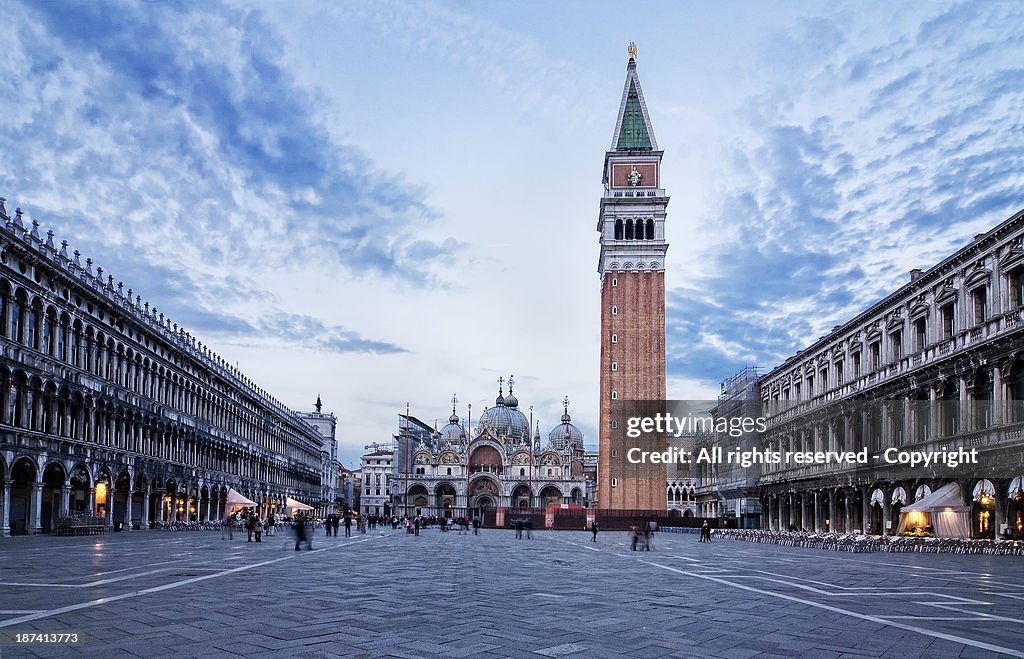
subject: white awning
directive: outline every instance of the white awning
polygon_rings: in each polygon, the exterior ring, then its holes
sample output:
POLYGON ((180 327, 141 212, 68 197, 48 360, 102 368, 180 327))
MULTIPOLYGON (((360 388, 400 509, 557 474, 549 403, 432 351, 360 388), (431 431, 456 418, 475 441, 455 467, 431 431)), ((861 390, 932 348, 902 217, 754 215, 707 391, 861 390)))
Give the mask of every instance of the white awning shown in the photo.
POLYGON ((259 505, 257 503, 249 499, 232 488, 229 488, 225 502, 228 506, 233 507, 239 506, 242 507, 254 507, 259 505))
POLYGON ((309 511, 313 510, 313 507, 298 501, 287 496, 286 501, 286 508, 299 511, 309 511))
POLYGON ((969 507, 965 506, 962 501, 959 485, 954 482, 946 485, 929 494, 920 500, 902 508, 901 513, 920 512, 930 512, 943 511, 962 512, 969 511, 969 507))

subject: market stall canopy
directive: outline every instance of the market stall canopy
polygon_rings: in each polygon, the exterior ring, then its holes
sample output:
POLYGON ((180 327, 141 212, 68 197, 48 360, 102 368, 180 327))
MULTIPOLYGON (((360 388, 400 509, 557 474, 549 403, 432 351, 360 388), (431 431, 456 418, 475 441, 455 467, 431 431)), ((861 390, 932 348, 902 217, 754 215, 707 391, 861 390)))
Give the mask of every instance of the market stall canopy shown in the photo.
POLYGON ((309 511, 313 510, 313 507, 288 497, 286 500, 286 508, 299 511, 309 511))
POLYGON ((963 504, 959 485, 955 483, 949 483, 924 497, 920 500, 901 508, 901 513, 918 512, 937 512, 941 511, 958 512, 969 512, 969 507, 963 504))
POLYGON ((259 505, 232 488, 229 488, 225 503, 230 507, 255 507, 259 505))

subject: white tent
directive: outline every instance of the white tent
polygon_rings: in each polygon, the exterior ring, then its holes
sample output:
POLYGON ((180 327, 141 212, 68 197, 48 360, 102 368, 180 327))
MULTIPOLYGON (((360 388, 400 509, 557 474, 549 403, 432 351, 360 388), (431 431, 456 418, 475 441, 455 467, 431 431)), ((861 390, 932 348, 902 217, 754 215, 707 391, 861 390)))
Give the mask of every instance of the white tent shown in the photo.
POLYGON ((964 505, 959 485, 955 483, 949 483, 911 504, 902 507, 899 532, 918 527, 928 526, 929 520, 937 537, 966 538, 970 536, 970 507, 964 505))
POLYGON ((232 488, 229 488, 225 503, 224 518, 228 517, 234 508, 257 507, 257 503, 249 499, 232 488))
POLYGON ((312 511, 313 507, 298 501, 287 496, 286 501, 286 510, 297 511, 312 511))

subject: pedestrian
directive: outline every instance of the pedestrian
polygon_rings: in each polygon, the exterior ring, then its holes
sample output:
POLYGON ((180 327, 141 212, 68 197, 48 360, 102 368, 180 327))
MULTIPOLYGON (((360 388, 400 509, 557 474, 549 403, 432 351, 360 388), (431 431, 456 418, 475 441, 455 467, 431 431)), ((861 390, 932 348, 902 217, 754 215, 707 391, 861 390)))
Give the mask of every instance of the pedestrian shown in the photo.
POLYGON ((599 528, 598 523, 595 519, 592 523, 591 529, 592 535, 592 541, 596 543, 596 539, 598 534, 599 528))
POLYGON ((710 533, 710 528, 709 524, 706 519, 700 529, 700 542, 711 542, 710 533))
POLYGON ((247 542, 253 542, 253 537, 255 533, 256 526, 256 522, 257 518, 254 512, 250 511, 245 520, 245 527, 248 533, 247 542))
POLYGON ((274 536, 274 529, 276 522, 275 515, 271 512, 267 517, 265 525, 267 532, 267 536, 270 537, 274 536))
POLYGON ((413 523, 414 527, 414 535, 419 536, 420 529, 421 525, 421 520, 420 516, 416 516, 413 523))
POLYGON ((522 519, 516 519, 514 525, 516 533, 516 539, 521 541, 523 534, 524 523, 522 519))
POLYGON ((231 514, 222 521, 222 532, 221 539, 224 539, 225 534, 227 535, 229 540, 233 539, 233 533, 235 526, 235 515, 231 514))
POLYGON ((295 536, 295 550, 298 551, 301 549, 301 543, 307 540, 305 536, 306 532, 305 522, 300 516, 294 520, 293 529, 295 536))
POLYGON ((344 519, 345 537, 351 537, 351 532, 352 518, 350 513, 345 513, 344 519))
POLYGON ((341 521, 337 513, 333 513, 331 523, 332 533, 334 537, 337 537, 340 524, 341 521))
POLYGON ((631 550, 636 552, 639 536, 639 530, 637 525, 631 525, 629 534, 631 541, 631 550))
POLYGON ((527 539, 532 539, 532 530, 533 526, 532 522, 532 518, 527 518, 525 521, 525 525, 526 535, 527 539))
POLYGON ((644 545, 644 551, 650 551, 654 532, 653 529, 654 522, 649 522, 645 524, 643 531, 644 545))
POLYGON ((262 520, 254 513, 252 517, 254 521, 254 528, 255 542, 259 543, 261 540, 263 528, 262 520))
POLYGON ((479 535, 480 523, 480 518, 478 517, 474 517, 473 520, 473 527, 474 535, 479 535))

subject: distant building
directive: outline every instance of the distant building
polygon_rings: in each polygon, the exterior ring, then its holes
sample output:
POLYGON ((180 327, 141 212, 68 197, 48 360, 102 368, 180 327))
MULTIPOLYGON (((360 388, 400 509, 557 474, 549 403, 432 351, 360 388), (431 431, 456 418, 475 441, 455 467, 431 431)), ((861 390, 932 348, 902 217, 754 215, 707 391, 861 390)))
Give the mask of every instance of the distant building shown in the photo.
POLYGON ((869 463, 801 464, 791 461, 764 467, 761 477, 761 525, 771 529, 802 528, 821 531, 896 533, 900 525, 900 509, 948 485, 965 511, 962 532, 979 538, 1024 534, 1024 318, 1024 211, 1020 211, 925 271, 911 270, 908 282, 794 355, 758 380, 758 387, 769 425, 762 446, 775 452, 868 452, 869 463), (913 451, 939 455, 977 450, 979 464, 913 466, 873 458, 913 451))
POLYGON ((480 516, 492 524, 499 510, 543 508, 550 504, 583 505, 587 496, 587 479, 585 475, 583 433, 572 423, 566 398, 560 423, 549 432, 547 442, 542 444, 539 429, 531 440, 530 420, 520 411, 518 399, 513 395, 511 377, 508 396, 501 386, 494 406, 484 410, 475 428, 467 430, 455 410, 454 400, 449 423, 439 430, 434 430, 414 417, 400 414, 400 427, 396 437, 395 510, 397 514, 436 515, 440 517, 480 516))
POLYGON ((296 412, 296 414, 317 430, 322 440, 321 459, 321 491, 316 513, 323 516, 343 505, 343 496, 340 491, 339 477, 340 463, 337 457, 337 417, 331 413, 322 413, 322 402, 318 394, 315 406, 315 412, 296 412))
POLYGON ((0 534, 50 532, 62 517, 79 513, 103 517, 108 525, 143 528, 160 523, 218 520, 224 511, 228 488, 235 489, 257 503, 260 514, 284 507, 287 496, 318 506, 322 497, 324 441, 321 433, 170 319, 76 251, 69 253, 66 240, 56 246, 52 231, 40 236, 38 221, 26 228, 20 208, 10 216, 0 197, 0 484, 0 534))
POLYGON ((388 516, 392 515, 392 494, 394 487, 393 479, 394 467, 394 450, 386 448, 381 448, 361 456, 361 491, 358 509, 361 513, 388 516))

